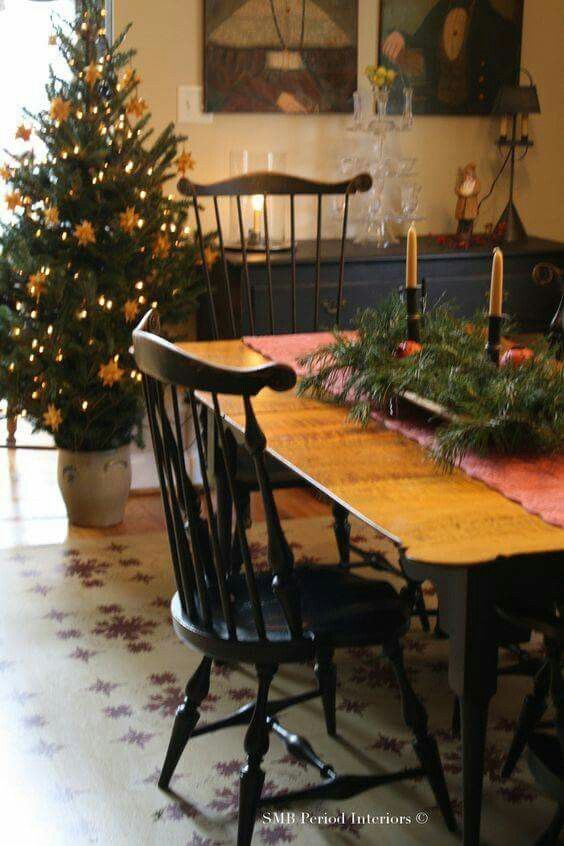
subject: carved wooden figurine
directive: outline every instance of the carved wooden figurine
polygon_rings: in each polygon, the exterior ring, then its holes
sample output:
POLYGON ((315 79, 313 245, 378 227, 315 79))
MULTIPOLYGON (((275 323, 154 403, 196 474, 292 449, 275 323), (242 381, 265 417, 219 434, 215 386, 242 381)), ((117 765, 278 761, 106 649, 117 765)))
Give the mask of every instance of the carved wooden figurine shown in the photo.
POLYGON ((470 238, 473 230, 474 222, 478 214, 478 196, 481 188, 476 171, 476 164, 470 163, 460 169, 455 189, 455 193, 458 198, 455 212, 455 216, 458 222, 457 233, 468 239, 470 238))

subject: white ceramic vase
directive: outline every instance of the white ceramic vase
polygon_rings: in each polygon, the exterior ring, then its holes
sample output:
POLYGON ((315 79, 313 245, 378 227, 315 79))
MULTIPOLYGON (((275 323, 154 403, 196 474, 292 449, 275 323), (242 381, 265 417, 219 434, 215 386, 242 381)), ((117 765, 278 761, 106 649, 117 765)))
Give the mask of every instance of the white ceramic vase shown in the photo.
POLYGON ((130 490, 131 480, 130 446, 126 445, 118 448, 104 451, 78 452, 60 449, 58 455, 58 482, 67 510, 70 523, 78 526, 102 528, 115 525, 123 521, 125 504, 130 490))

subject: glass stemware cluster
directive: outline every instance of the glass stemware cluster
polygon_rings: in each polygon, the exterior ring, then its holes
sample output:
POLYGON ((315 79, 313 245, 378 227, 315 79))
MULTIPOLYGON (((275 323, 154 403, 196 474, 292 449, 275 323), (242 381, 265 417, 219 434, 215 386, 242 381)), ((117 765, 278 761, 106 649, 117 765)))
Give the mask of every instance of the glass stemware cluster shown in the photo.
POLYGON ((361 89, 354 93, 354 119, 348 130, 353 136, 357 155, 344 155, 341 160, 342 175, 349 176, 364 171, 369 172, 373 180, 372 190, 367 194, 355 200, 357 207, 354 216, 357 224, 355 238, 358 243, 370 242, 379 247, 385 247, 397 241, 391 227, 391 223, 410 223, 417 218, 421 188, 413 179, 416 159, 392 155, 384 155, 388 140, 393 134, 411 129, 413 125, 413 90, 410 86, 403 87, 404 103, 403 114, 398 122, 388 115, 389 86, 373 85, 373 89, 361 89), (399 189, 390 191, 389 179, 402 179, 399 189), (399 195, 399 201, 392 198, 394 194, 399 195), (377 110, 374 116, 374 104, 377 110))

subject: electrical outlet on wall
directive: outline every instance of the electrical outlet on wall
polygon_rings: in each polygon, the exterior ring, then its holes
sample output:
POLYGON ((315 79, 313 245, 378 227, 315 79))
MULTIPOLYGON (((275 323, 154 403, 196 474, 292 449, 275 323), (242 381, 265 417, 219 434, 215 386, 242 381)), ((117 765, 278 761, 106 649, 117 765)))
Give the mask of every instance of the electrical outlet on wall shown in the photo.
POLYGON ((205 124, 210 124, 213 120, 213 114, 203 112, 203 91, 202 86, 192 85, 180 85, 178 89, 177 114, 177 123, 182 124, 196 123, 205 124))

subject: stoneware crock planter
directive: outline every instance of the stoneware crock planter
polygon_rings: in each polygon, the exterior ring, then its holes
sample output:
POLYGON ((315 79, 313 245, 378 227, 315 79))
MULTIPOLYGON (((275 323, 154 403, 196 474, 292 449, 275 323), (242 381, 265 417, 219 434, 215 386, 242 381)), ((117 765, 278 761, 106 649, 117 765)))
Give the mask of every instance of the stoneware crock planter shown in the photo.
POLYGON ((130 445, 105 451, 77 452, 59 449, 58 458, 58 482, 67 510, 70 523, 77 526, 94 527, 106 527, 115 525, 123 521, 125 504, 130 490, 131 478, 130 445))

